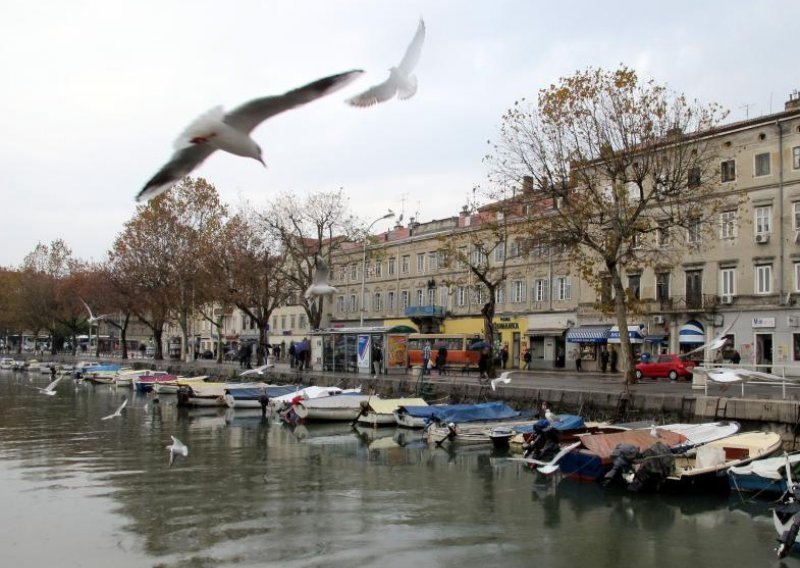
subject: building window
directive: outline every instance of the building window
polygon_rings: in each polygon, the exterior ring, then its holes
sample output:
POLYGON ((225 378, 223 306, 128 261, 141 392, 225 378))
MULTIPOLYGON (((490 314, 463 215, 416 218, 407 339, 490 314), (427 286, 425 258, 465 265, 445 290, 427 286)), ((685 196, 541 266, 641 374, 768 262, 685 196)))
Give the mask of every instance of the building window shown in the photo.
POLYGON ((701 171, 699 167, 693 167, 688 170, 688 175, 687 184, 689 188, 693 188, 699 186, 701 182, 701 171))
POLYGON ((720 270, 720 294, 723 296, 731 296, 735 295, 735 268, 726 268, 720 270))
POLYGON ((276 316, 274 316, 272 320, 272 328, 273 330, 278 329, 278 317, 276 316))
POLYGON ((536 240, 533 244, 531 248, 531 254, 536 257, 542 257, 548 254, 548 245, 541 240, 536 240))
POLYGON ((405 309, 409 307, 410 298, 410 294, 408 290, 404 290, 402 291, 401 292, 401 308, 405 310, 405 309))
POLYGON ((721 162, 721 182, 730 182, 735 181, 736 176, 735 161, 732 159, 721 162))
POLYGON ((762 153, 760 154, 756 154, 754 158, 755 162, 755 176, 757 177, 770 175, 770 153, 762 153))
POLYGON ((296 320, 296 316, 295 315, 291 315, 290 318, 290 329, 295 329, 296 320))
POLYGON ((387 309, 392 312, 395 308, 395 291, 391 291, 387 293, 387 309))
POLYGON ((299 317, 299 327, 300 329, 304 329, 307 327, 307 323, 306 316, 305 314, 301 314, 299 317))
POLYGON ((657 233, 657 246, 661 248, 669 247, 670 235, 670 229, 666 222, 661 222, 663 223, 659 223, 659 227, 657 233))
POLYGON ((771 206, 765 206, 761 207, 755 207, 754 214, 755 221, 754 225, 756 234, 769 234, 771 231, 771 206))
POLYGON ((382 275, 382 262, 380 261, 375 261, 374 268, 374 276, 377 277, 381 277, 382 275))
POLYGON ((431 305, 431 306, 435 304, 435 299, 436 291, 435 287, 432 287, 427 289, 427 305, 431 305))
POLYGON ((628 275, 628 286, 629 292, 632 297, 636 299, 640 299, 641 285, 641 274, 628 275))
POLYGON ((373 311, 379 311, 383 309, 383 300, 382 295, 380 292, 376 292, 373 297, 373 311))
POLYGON ((428 265, 429 271, 433 271, 438 270, 438 261, 439 257, 437 252, 429 252, 428 255, 428 265))
POLYGON ((357 298, 355 294, 350 294, 349 299, 348 311, 353 312, 359 311, 358 310, 357 298))
POLYGON ((416 305, 419 306, 423 306, 424 304, 424 293, 422 289, 417 289, 416 292, 416 305))
POLYGON ((425 254, 423 253, 418 253, 416 257, 417 261, 416 265, 416 269, 417 273, 421 273, 420 274, 425 272, 425 254))
POLYGON ((800 169, 800 146, 792 147, 792 159, 793 169, 800 169))
POLYGON ((439 288, 439 305, 444 307, 446 309, 448 305, 448 291, 449 293, 448 287, 444 286, 439 288))
POLYGON ((393 275, 395 274, 395 269, 396 259, 395 257, 391 257, 389 258, 388 259, 388 275, 392 276, 393 275))
POLYGON ((793 341, 793 361, 800 361, 800 333, 792 333, 793 341))
POLYGON ((410 256, 408 255, 404 255, 401 259, 401 274, 408 274, 410 269, 410 256))
POLYGON ((350 268, 351 268, 350 273, 351 271, 351 279, 353 280, 357 280, 358 278, 358 265, 354 263, 353 263, 350 268))
POLYGON ((725 211, 720 214, 720 239, 732 239, 736 237, 736 211, 725 211))
POLYGON ((471 261, 473 266, 484 266, 488 264, 488 255, 481 250, 475 247, 472 252, 472 259, 471 261))
POLYGON ((559 301, 571 300, 571 282, 569 277, 557 277, 554 282, 555 288, 556 299, 559 301))
POLYGON ((755 267, 755 290, 756 294, 770 294, 772 291, 772 265, 768 264, 763 265, 759 265, 755 267))
POLYGON ((501 262, 505 255, 505 243, 500 241, 494 250, 494 260, 497 262, 501 262))
POLYGON ((662 302, 669 300, 669 286, 670 272, 661 272, 656 274, 656 300, 662 302))
POLYGON ((690 219, 687 230, 687 239, 689 243, 694 244, 699 244, 701 240, 702 228, 701 221, 698 219, 690 219))
POLYGON ((485 288, 481 285, 476 285, 472 291, 472 301, 473 305, 479 306, 483 306, 485 297, 485 288))
POLYGON ((796 262, 794 265, 794 291, 796 292, 800 291, 800 262, 796 262))
POLYGON ((282 315, 281 318, 281 329, 284 330, 288 329, 287 326, 287 320, 286 315, 282 315))
POLYGON ((495 302, 497 305, 501 305, 505 303, 505 287, 504 283, 500 283, 495 290, 495 302))
POLYGON ((464 286, 458 286, 456 289, 456 304, 458 307, 462 307, 466 305, 466 301, 467 297, 466 294, 466 290, 464 286))
POLYGON ((511 299, 512 303, 522 303, 526 301, 526 282, 522 280, 512 281, 512 295, 511 299))
POLYGON ((534 300, 537 302, 543 302, 548 300, 549 291, 548 280, 543 278, 539 278, 534 281, 534 300))

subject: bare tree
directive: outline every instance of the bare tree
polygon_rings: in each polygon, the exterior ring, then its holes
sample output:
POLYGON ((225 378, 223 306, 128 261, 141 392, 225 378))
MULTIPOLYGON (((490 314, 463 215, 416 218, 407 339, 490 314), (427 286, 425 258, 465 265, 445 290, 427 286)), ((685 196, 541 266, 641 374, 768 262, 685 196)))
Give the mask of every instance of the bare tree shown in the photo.
MULTIPOLYGON (((706 221, 719 210, 719 198, 716 171, 716 154, 706 134, 726 116, 717 104, 702 105, 651 81, 641 81, 634 71, 623 66, 614 71, 592 70, 580 71, 540 91, 536 106, 520 100, 503 115, 499 138, 487 157, 493 183, 519 183, 525 175, 533 177, 536 204, 549 203, 550 212, 543 214, 538 211, 533 220, 539 232, 550 232, 570 248, 571 260, 583 277, 606 302, 599 302, 599 307, 614 314, 620 330, 627 329, 627 317, 632 300, 624 288, 622 276, 626 269, 650 265, 664 259, 664 248, 655 246, 659 235, 669 234, 670 229, 684 228, 686 232, 672 231, 673 239, 711 227, 706 221), (609 284, 614 293, 607 295, 600 294, 609 284)), ((624 330, 621 337, 621 369, 625 371, 626 385, 635 381, 631 343, 624 330)))

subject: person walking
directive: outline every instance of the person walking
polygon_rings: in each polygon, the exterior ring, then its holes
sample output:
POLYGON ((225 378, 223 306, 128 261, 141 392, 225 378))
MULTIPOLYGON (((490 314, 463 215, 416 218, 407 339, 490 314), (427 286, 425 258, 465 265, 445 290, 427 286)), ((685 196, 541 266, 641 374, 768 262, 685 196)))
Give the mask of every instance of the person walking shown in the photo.
POLYGON ((443 345, 439 347, 436 361, 436 365, 438 372, 440 376, 446 374, 446 370, 447 358, 448 352, 446 346, 443 345))
POLYGON ((372 350, 372 354, 373 378, 374 378, 381 374, 383 356, 381 347, 378 343, 374 343, 372 350))
POLYGON ((607 369, 609 361, 609 353, 605 345, 603 347, 600 354, 600 361, 601 371, 605 373, 607 369))
POLYGON ((618 355, 616 349, 612 348, 609 354, 610 370, 615 373, 617 372, 618 355))
POLYGON ((741 360, 741 356, 738 350, 734 350, 730 358, 731 363, 735 365, 739 365, 741 360))
POLYGON ((505 343, 501 349, 500 358, 501 364, 501 368, 505 370, 507 366, 507 364, 509 357, 509 352, 508 347, 505 343))
POLYGON ((582 354, 580 348, 576 348, 575 352, 574 353, 574 357, 576 369, 579 373, 582 369, 582 354))
POLYGON ((423 348, 423 375, 430 374, 429 366, 431 357, 431 348, 430 341, 426 341, 426 342, 423 348))
POLYGON ((478 364, 479 373, 480 375, 480 379, 486 378, 488 367, 489 358, 488 353, 488 349, 484 348, 481 352, 478 364))
POLYGON ((296 349, 295 342, 291 340, 288 351, 289 358, 290 368, 294 368, 296 364, 296 349))
POLYGON ((532 356, 529 349, 526 349, 523 356, 524 364, 523 370, 529 370, 532 358, 532 356))

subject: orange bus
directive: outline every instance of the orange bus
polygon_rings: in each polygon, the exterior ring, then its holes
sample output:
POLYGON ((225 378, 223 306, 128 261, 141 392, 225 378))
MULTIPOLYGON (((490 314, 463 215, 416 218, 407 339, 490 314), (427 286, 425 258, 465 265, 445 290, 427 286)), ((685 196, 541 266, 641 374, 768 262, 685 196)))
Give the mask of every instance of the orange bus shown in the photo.
POLYGON ((471 368, 477 369, 480 356, 480 350, 470 350, 469 346, 482 338, 477 334, 424 334, 418 333, 408 335, 408 367, 421 365, 423 360, 423 349, 426 342, 430 342, 431 350, 431 364, 435 365, 439 348, 443 346, 447 349, 447 367, 467 370, 471 368))

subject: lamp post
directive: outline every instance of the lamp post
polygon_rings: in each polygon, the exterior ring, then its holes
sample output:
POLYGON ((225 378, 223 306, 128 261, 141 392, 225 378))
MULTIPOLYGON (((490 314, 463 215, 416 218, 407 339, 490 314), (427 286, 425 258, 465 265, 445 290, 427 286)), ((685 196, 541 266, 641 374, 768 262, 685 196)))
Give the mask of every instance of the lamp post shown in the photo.
POLYGON ((396 215, 390 209, 388 213, 379 218, 374 220, 367 228, 365 232, 362 261, 362 272, 361 295, 360 301, 361 305, 360 314, 360 323, 359 327, 363 327, 364 315, 366 308, 366 304, 364 299, 365 289, 366 265, 366 258, 368 239, 371 230, 374 225, 380 221, 392 218, 396 215))

